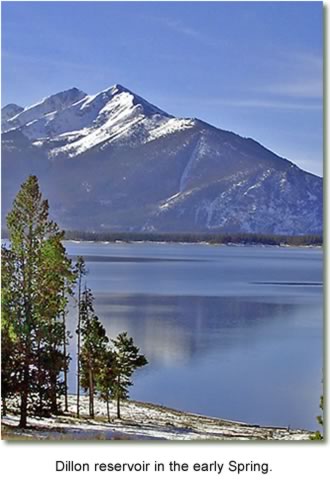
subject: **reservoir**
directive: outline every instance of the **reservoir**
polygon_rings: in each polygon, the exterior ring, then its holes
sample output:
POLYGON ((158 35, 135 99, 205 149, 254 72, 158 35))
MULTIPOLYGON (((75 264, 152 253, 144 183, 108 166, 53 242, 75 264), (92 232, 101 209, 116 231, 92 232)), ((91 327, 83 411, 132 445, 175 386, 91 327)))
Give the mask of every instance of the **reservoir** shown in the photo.
MULTIPOLYGON (((149 360, 149 364, 133 375, 134 386, 130 390, 131 398, 201 414, 252 423, 317 429, 316 416, 320 414, 319 403, 322 388, 323 340, 322 248, 287 248, 255 246, 216 246, 197 244, 119 243, 65 242, 68 254, 74 258, 79 255, 85 257, 88 273, 84 280, 95 296, 95 311, 106 328, 109 337, 114 338, 119 332, 127 331, 149 360)), ((70 391, 75 392, 75 338, 71 338, 71 354, 70 391)), ((69 316, 69 329, 74 332, 78 310, 72 305, 69 316)))

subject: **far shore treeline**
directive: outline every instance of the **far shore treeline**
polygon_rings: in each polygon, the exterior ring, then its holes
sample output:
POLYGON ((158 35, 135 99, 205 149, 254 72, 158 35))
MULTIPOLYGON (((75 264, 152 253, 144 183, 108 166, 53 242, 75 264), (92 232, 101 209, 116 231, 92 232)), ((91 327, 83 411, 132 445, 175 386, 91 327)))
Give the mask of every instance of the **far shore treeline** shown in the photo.
MULTIPOLYGON (((191 233, 187 232, 183 233, 166 233, 144 232, 100 232, 72 230, 66 230, 64 234, 64 240, 81 241, 110 242, 110 243, 119 242, 156 242, 179 243, 207 243, 215 245, 257 245, 280 246, 290 246, 294 247, 307 246, 323 246, 323 236, 320 234, 310 234, 293 236, 291 235, 279 235, 252 233, 191 233)), ((8 238, 9 234, 7 229, 2 229, 2 238, 8 238)))
POLYGON ((65 234, 65 240, 88 241, 105 241, 114 242, 118 241, 127 242, 141 241, 156 242, 191 243, 198 243, 205 242, 211 244, 229 244, 252 245, 260 245, 279 246, 283 245, 296 246, 322 246, 323 242, 323 235, 313 234, 295 236, 252 233, 167 233, 141 232, 94 232, 88 231, 68 230, 65 234))
POLYGON ((110 400, 115 399, 117 407, 117 417, 120 418, 120 400, 127 399, 132 375, 136 369, 147 364, 147 360, 125 331, 111 340, 94 309, 94 297, 87 285, 87 271, 83 257, 79 257, 74 265, 67 254, 63 243, 64 233, 49 217, 48 201, 42 198, 37 177, 31 175, 22 186, 14 201, 12 209, 7 216, 7 222, 10 244, 1 246, 2 315, 1 328, 1 354, 2 366, 1 385, 2 415, 13 408, 19 411, 19 427, 26 428, 28 416, 45 416, 61 414, 68 411, 68 372, 71 359, 68 353, 68 345, 73 340, 77 346, 76 362, 77 380, 76 386, 77 402, 76 415, 80 417, 80 394, 82 389, 89 394, 89 416, 94 419, 94 398, 99 397, 107 403, 108 422, 110 419, 110 400), (77 313, 75 336, 67 330, 66 319, 69 299, 75 302, 77 313))

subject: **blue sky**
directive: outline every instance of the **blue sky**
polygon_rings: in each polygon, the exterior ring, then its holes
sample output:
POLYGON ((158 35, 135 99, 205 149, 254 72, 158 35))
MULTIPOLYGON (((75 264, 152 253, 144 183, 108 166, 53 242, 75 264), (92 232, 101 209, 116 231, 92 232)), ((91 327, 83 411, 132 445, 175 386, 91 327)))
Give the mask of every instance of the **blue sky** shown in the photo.
POLYGON ((322 174, 322 35, 322 2, 306 2, 2 2, 2 105, 12 102, 25 106, 53 93, 75 86, 89 93, 94 93, 116 83, 120 83, 168 112, 178 116, 198 117, 216 126, 255 139, 277 153, 293 161, 303 168, 317 174, 322 174))

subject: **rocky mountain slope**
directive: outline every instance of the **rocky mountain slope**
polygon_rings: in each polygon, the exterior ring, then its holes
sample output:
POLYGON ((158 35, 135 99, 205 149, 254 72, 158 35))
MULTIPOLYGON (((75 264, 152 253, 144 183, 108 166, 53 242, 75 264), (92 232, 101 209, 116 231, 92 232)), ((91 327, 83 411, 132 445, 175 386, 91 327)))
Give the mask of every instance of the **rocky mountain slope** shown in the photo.
POLYGON ((295 234, 321 233, 322 229, 322 179, 299 169, 296 165, 276 155, 253 140, 214 127, 198 119, 175 118, 119 84, 94 95, 88 95, 76 88, 47 97, 40 102, 24 109, 14 104, 2 108, 2 210, 4 218, 20 185, 30 173, 39 177, 42 190, 50 202, 53 217, 65 228, 86 230, 224 232, 295 234))

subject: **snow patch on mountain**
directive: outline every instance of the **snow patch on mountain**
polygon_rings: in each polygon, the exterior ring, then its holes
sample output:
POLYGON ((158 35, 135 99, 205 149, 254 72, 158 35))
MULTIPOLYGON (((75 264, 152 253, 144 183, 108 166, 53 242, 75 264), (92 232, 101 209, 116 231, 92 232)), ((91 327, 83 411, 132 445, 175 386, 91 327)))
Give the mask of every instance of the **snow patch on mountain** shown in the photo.
POLYGON ((195 125, 195 119, 179 118, 169 118, 171 119, 161 121, 159 125, 154 126, 148 133, 147 141, 152 141, 157 139, 186 129, 193 128, 195 125))
POLYGON ((137 143, 146 143, 157 139, 194 126, 196 121, 189 119, 177 119, 131 92, 120 85, 116 85, 93 95, 88 95, 77 89, 72 89, 49 97, 17 114, 3 125, 3 131, 17 128, 37 146, 42 146, 43 142, 48 144, 50 138, 55 146, 50 149, 50 157, 56 157, 60 155, 77 156, 97 146, 103 146, 110 143, 133 145, 137 143))
MULTIPOLYGON (((45 98, 39 102, 31 106, 26 108, 10 119, 2 126, 2 131, 6 131, 17 128, 30 125, 39 120, 44 116, 54 112, 59 112, 86 96, 85 93, 76 88, 70 89, 45 98)), ((26 136, 32 139, 38 130, 33 126, 30 130, 35 133, 26 136)), ((24 129, 28 133, 30 129, 24 129)))
MULTIPOLYGON (((71 158, 97 146, 102 148, 111 143, 122 144, 126 146, 150 142, 159 138, 194 126, 194 121, 189 119, 176 119, 151 106, 147 102, 137 103, 138 98, 128 91, 119 91, 109 98, 104 91, 101 96, 90 97, 79 106, 81 113, 88 109, 95 112, 94 118, 88 120, 89 127, 76 132, 77 139, 69 138, 67 132, 62 134, 61 139, 54 139, 62 141, 64 134, 69 142, 65 145, 51 150, 51 156, 55 157, 62 154, 66 154, 71 158)), ((78 108, 76 104, 73 108, 78 108)))

